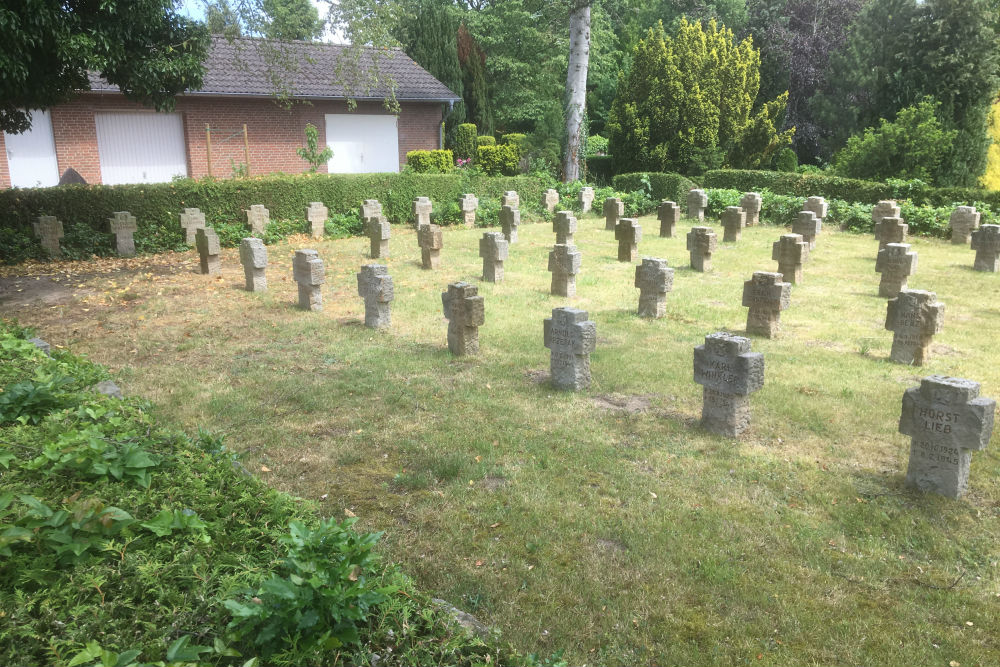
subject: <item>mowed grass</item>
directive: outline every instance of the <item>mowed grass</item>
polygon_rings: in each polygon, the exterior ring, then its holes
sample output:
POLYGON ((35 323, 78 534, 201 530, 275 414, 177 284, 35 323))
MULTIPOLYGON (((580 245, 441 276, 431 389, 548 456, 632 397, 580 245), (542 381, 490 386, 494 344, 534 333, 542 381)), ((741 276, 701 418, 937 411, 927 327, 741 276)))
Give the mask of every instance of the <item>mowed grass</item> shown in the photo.
POLYGON ((199 425, 224 433, 252 469, 275 486, 323 502, 333 516, 349 510, 362 518, 358 528, 386 531, 382 552, 417 578, 419 585, 497 627, 520 649, 545 655, 563 648, 570 664, 748 664, 983 665, 1000 663, 998 437, 973 457, 969 494, 958 502, 912 492, 903 486, 910 441, 897 432, 902 393, 926 375, 943 374, 981 381, 985 396, 1000 397, 1000 275, 973 272, 973 251, 936 240, 912 239, 920 263, 910 287, 933 290, 946 305, 945 322, 924 368, 889 363, 890 332, 884 331, 885 299, 877 297, 876 240, 825 229, 783 316, 781 337, 752 343, 766 358, 766 386, 752 397, 753 427, 737 440, 699 430, 701 387, 692 382, 692 349, 714 331, 743 332, 742 286, 755 270, 775 271, 770 246, 784 230, 767 225, 747 229, 738 245, 720 243, 711 274, 689 270, 683 220, 674 239, 657 238, 658 221, 644 217, 640 256, 665 257, 676 273, 663 320, 638 319, 634 265, 616 262, 616 243, 600 217, 583 216, 576 242, 584 258, 574 300, 550 296, 547 254, 555 240, 549 224, 522 224, 501 284, 480 283, 479 230, 446 229, 440 271, 421 271, 415 232, 394 226, 388 265, 396 287, 392 328, 379 333, 365 328, 354 275, 367 260, 367 239, 315 242, 302 236, 270 248, 269 293, 246 293, 236 250, 224 250, 222 277, 197 276, 194 252, 126 262, 88 276, 86 264, 69 265, 73 295, 51 306, 3 305, 0 311, 40 327, 41 335, 110 366, 126 392, 152 398, 161 418, 190 430, 199 425), (591 390, 564 394, 549 387, 541 321, 562 304, 587 310, 598 329, 591 390), (477 358, 451 358, 439 294, 458 279, 478 283, 487 310, 477 358), (290 269, 293 250, 316 247, 327 266, 323 313, 298 312, 290 269))

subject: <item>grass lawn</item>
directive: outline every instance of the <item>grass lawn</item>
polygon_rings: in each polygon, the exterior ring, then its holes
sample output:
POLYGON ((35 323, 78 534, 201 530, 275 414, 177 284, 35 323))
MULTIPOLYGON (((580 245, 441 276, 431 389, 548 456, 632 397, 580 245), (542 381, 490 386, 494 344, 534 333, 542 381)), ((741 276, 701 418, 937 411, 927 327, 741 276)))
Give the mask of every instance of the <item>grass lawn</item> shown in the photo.
POLYGON ((699 430, 701 388, 692 381, 692 350, 712 331, 743 332, 742 287, 754 270, 776 271, 770 248, 782 231, 769 225, 747 229, 737 245, 720 243, 711 274, 690 271, 685 246, 686 220, 674 239, 658 239, 656 218, 644 217, 640 256, 665 257, 676 273, 663 320, 638 319, 633 264, 616 262, 616 243, 600 217, 583 216, 576 241, 584 260, 574 299, 550 297, 546 256, 555 240, 549 224, 522 224, 501 284, 479 283, 487 311, 477 358, 450 357, 440 295, 453 280, 479 282, 478 240, 483 230, 446 229, 440 271, 422 271, 415 232, 394 226, 388 266, 396 287, 391 330, 366 330, 354 275, 367 260, 367 238, 315 242, 302 236, 269 248, 269 293, 245 293, 237 250, 224 250, 221 277, 199 276, 195 252, 133 259, 4 268, 2 314, 38 327, 43 337, 108 365, 125 391, 155 400, 167 424, 215 429, 268 483, 302 497, 322 499, 330 514, 357 513, 359 529, 387 531, 381 548, 424 588, 496 626, 520 649, 545 655, 564 647, 569 664, 747 664, 982 665, 1000 663, 1000 521, 999 440, 973 456, 969 493, 959 502, 917 494, 902 487, 910 440, 897 432, 902 393, 925 375, 944 374, 977 380, 985 396, 1000 397, 1000 275, 973 272, 973 251, 938 240, 913 239, 920 263, 909 287, 933 290, 946 305, 944 327, 922 369, 888 362, 891 341, 874 266, 878 243, 871 237, 825 230, 782 317, 782 335, 753 342, 766 359, 765 388, 752 396, 753 427, 737 441, 699 430), (563 394, 547 385, 548 351, 542 344, 542 320, 562 304, 586 309, 598 327, 590 391, 563 394), (327 266, 323 313, 299 312, 290 263, 295 248, 316 247, 327 266))

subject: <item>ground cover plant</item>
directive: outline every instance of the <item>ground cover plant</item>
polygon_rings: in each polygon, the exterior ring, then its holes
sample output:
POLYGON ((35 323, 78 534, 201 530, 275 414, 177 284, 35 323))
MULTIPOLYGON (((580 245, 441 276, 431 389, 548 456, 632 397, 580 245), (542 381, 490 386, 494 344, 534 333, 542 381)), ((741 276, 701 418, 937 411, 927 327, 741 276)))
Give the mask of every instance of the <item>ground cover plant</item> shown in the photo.
POLYGON ((314 505, 271 489, 248 473, 221 437, 199 429, 193 438, 159 424, 146 400, 109 398, 92 387, 109 376, 103 368, 62 350, 47 357, 15 324, 0 322, 0 619, 0 657, 9 665, 263 664, 474 663, 522 660, 496 651, 460 630, 397 570, 379 563, 372 549, 380 535, 353 531, 354 517, 317 518, 314 505))
MULTIPOLYGON (((770 248, 784 228, 767 224, 746 230, 737 245, 720 244, 711 274, 687 270, 683 220, 674 239, 658 239, 656 218, 643 216, 640 255, 666 258, 676 271, 665 319, 650 321, 635 317, 634 264, 616 262, 616 243, 600 217, 585 215, 576 236, 584 260, 574 300, 550 297, 546 258, 554 239, 549 225, 523 223, 499 285, 482 283, 477 230, 446 229, 440 271, 421 271, 414 231, 394 226, 388 268, 394 280, 393 326, 383 333, 365 329, 354 274, 368 260, 366 238, 315 241, 299 235, 269 247, 269 292, 249 295, 234 250, 223 249, 221 276, 200 276, 193 252, 88 263, 31 264, 4 268, 2 312, 36 326, 52 342, 84 351, 107 366, 127 392, 153 400, 153 417, 181 429, 203 426, 224 434, 247 468, 272 487, 313 500, 327 517, 355 513, 361 531, 386 531, 377 549, 429 590, 497 627, 522 650, 544 656, 563 648, 569 664, 993 664, 1000 656, 997 618, 1000 490, 997 439, 973 457, 969 494, 957 502, 911 492, 902 485, 910 441, 896 431, 903 391, 933 373, 981 381, 984 396, 1000 397, 1000 374, 992 333, 1000 324, 998 276, 973 272, 971 250, 929 237, 911 239, 920 259, 910 287, 934 290, 946 306, 945 323, 922 369, 888 362, 890 339, 874 266, 877 243, 870 235, 824 229, 775 340, 753 339, 766 361, 765 386, 752 397, 753 427, 739 439, 719 438, 697 429, 702 389, 691 378, 692 350, 709 332, 743 332, 742 284, 756 270, 775 270, 770 248), (547 385, 548 352, 542 345, 542 319, 566 303, 587 310, 598 326, 591 390, 570 395, 547 385), (447 351, 440 293, 456 279, 478 283, 487 310, 479 357, 454 359, 447 351), (294 248, 315 247, 327 265, 323 313, 297 311, 290 266, 294 248)), ((98 595, 80 581, 80 595, 98 595)))

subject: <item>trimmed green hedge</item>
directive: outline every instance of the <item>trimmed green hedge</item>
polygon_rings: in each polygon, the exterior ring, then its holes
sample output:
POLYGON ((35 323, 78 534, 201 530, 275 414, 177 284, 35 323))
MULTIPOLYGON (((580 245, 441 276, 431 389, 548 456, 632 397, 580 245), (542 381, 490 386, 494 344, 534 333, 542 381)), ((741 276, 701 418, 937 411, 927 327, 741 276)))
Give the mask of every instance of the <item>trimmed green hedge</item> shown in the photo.
POLYGON ((477 150, 477 158, 476 163, 485 174, 492 176, 504 175, 511 176, 518 174, 520 151, 516 145, 480 145, 477 150))
POLYGON ((454 158, 451 150, 415 150, 407 153, 407 164, 415 171, 419 173, 448 173, 454 169, 454 158))
POLYGON ((821 174, 808 174, 746 170, 714 170, 705 173, 703 180, 704 187, 748 191, 758 191, 766 189, 777 194, 792 196, 821 196, 831 199, 873 204, 885 199, 908 200, 917 205, 926 205, 937 207, 981 203, 993 209, 1000 209, 1000 192, 975 188, 936 188, 917 181, 893 181, 885 183, 852 179, 821 174))
POLYGON ((411 218, 412 200, 425 195, 437 204, 456 201, 464 192, 474 193, 482 200, 501 197, 504 191, 517 189, 523 202, 522 211, 538 212, 544 187, 539 180, 528 176, 496 177, 470 175, 465 171, 446 174, 391 173, 348 175, 307 174, 275 175, 252 179, 216 180, 184 180, 171 183, 115 186, 81 185, 0 191, 0 262, 13 263, 29 258, 45 259, 46 255, 32 233, 32 223, 40 215, 54 215, 64 223, 65 234, 61 247, 70 259, 113 254, 113 237, 108 230, 108 218, 116 211, 127 210, 137 217, 136 248, 141 254, 186 249, 178 217, 184 207, 198 207, 205 213, 207 223, 216 229, 224 246, 234 247, 249 231, 244 211, 252 204, 262 204, 269 209, 272 223, 264 240, 270 242, 288 235, 308 231, 305 212, 309 202, 320 201, 329 208, 332 221, 343 220, 342 232, 358 233, 362 200, 378 198, 389 221, 404 222, 411 218))
POLYGON ((495 137, 490 135, 481 135, 477 137, 477 146, 481 147, 484 146, 495 146, 497 143, 495 137))
POLYGON ((648 178, 649 188, 649 195, 654 201, 665 200, 671 200, 683 205, 686 200, 688 191, 697 186, 694 182, 680 174, 655 172, 635 172, 637 173, 620 174, 613 177, 611 186, 618 192, 632 192, 646 189, 644 178, 648 178))

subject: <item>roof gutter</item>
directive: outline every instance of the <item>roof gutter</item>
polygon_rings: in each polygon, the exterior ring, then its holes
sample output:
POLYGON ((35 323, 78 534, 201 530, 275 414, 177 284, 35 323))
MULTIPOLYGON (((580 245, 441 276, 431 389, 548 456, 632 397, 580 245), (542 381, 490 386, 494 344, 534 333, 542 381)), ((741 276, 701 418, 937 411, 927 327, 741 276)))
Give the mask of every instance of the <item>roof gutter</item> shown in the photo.
MULTIPOLYGON (((194 91, 177 94, 178 97, 196 96, 207 97, 230 97, 241 98, 245 97, 267 99, 278 99, 273 94, 255 93, 245 93, 194 91)), ((383 101, 388 98, 383 96, 377 97, 318 95, 290 95, 290 99, 346 100, 350 99, 362 101, 383 101)), ((442 103, 449 103, 449 111, 455 102, 461 101, 461 97, 400 97, 396 96, 395 100, 413 102, 442 103)), ((104 89, 89 89, 83 93, 108 94, 122 94, 120 90, 104 89)))

